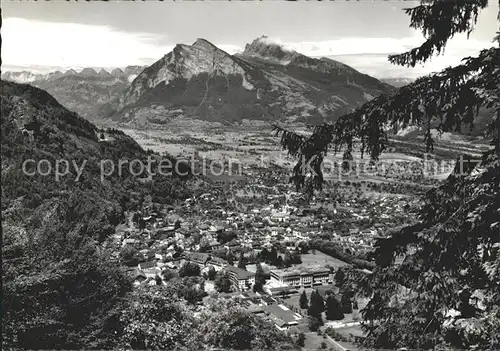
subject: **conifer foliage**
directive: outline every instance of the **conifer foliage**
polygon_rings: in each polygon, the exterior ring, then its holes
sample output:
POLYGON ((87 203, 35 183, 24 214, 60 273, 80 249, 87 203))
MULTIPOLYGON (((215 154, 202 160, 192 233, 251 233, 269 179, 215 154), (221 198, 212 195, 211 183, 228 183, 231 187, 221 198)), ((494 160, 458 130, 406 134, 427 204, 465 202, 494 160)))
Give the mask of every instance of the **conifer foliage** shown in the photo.
MULTIPOLYGON (((363 312, 363 327, 367 334, 367 344, 383 348, 407 347, 411 348, 458 347, 500 348, 500 253, 500 192, 500 53, 498 38, 492 47, 482 50, 477 57, 465 58, 460 65, 418 79, 413 83, 401 88, 392 96, 379 96, 333 123, 315 126, 309 136, 287 131, 279 126, 274 126, 283 146, 291 155, 299 157, 292 179, 296 186, 311 193, 322 186, 321 164, 328 151, 342 152, 345 160, 352 159, 352 153, 357 147, 375 161, 386 148, 388 143, 387 131, 416 126, 423 128, 427 149, 432 150, 434 142, 431 133, 431 123, 441 131, 458 131, 463 126, 473 127, 479 108, 487 108, 494 112, 488 126, 488 134, 492 141, 492 149, 483 155, 480 163, 458 164, 456 169, 443 185, 428 192, 417 224, 395 232, 387 239, 379 240, 373 257, 377 264, 375 271, 360 283, 364 291, 371 299, 363 312), (396 256, 404 258, 401 264, 394 264, 396 256)), ((488 5, 488 0, 422 0, 420 6, 405 11, 411 18, 411 26, 422 31, 426 39, 422 45, 405 53, 388 57, 392 63, 409 66, 425 62, 434 54, 442 52, 448 40, 458 33, 469 33, 474 29, 479 11, 488 5)))
MULTIPOLYGON (((322 180, 321 163, 329 149, 335 153, 342 151, 345 160, 352 160, 352 152, 358 147, 365 154, 376 160, 387 147, 387 130, 396 132, 409 126, 417 126, 425 129, 425 140, 428 150, 432 150, 434 141, 430 131, 431 126, 430 121, 438 122, 438 130, 442 132, 459 130, 463 125, 473 127, 473 123, 480 107, 493 109, 494 115, 488 126, 489 133, 493 138, 493 143, 500 152, 500 126, 499 117, 500 111, 499 88, 500 74, 498 67, 500 60, 500 48, 492 47, 481 51, 478 56, 465 58, 460 66, 445 69, 441 72, 419 78, 413 83, 403 87, 391 96, 382 95, 366 103, 354 111, 339 118, 336 122, 314 126, 310 137, 286 130, 278 125, 274 126, 276 133, 281 136, 281 145, 293 156, 299 156, 300 160, 294 168, 294 175, 291 180, 299 187, 310 191, 321 188, 322 180), (305 170, 315 170, 310 175, 305 170)), ((488 0, 430 1, 425 0, 418 8, 406 10, 412 17, 412 25, 431 37, 420 47, 403 54, 390 56, 391 62, 413 66, 430 58, 435 51, 441 52, 448 39, 454 34, 473 30, 475 13, 486 6, 488 0), (442 26, 451 26, 443 32, 442 26), (448 24, 446 18, 453 22, 448 24), (446 38, 444 33, 450 34, 446 38)))

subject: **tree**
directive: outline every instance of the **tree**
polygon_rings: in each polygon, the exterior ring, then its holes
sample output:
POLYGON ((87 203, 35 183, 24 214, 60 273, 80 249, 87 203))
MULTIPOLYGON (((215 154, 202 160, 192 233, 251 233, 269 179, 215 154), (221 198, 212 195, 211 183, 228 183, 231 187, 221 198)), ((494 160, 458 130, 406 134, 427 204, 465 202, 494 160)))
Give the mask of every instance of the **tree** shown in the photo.
POLYGON ((219 272, 218 272, 215 278, 214 285, 215 288, 217 292, 227 293, 232 291, 232 285, 229 276, 227 272, 221 271, 219 272))
POLYGON ((290 267, 292 265, 293 261, 291 253, 287 250, 286 250, 283 261, 283 265, 286 267, 290 267))
POLYGON ((279 268, 281 268, 285 266, 284 263, 283 259, 281 255, 278 255, 276 261, 274 262, 274 266, 275 265, 279 268))
POLYGON ((231 267, 234 263, 234 258, 235 258, 233 253, 231 252, 233 251, 228 251, 226 257, 226 259, 231 267))
POLYGON ((175 231, 176 230, 181 228, 181 222, 178 218, 175 222, 174 227, 175 231))
POLYGON ((335 285, 340 288, 342 288, 346 279, 346 277, 344 272, 342 269, 338 269, 335 275, 335 285))
POLYGON ((264 281, 265 281, 265 277, 263 267, 262 269, 262 264, 259 262, 257 262, 256 265, 256 279, 258 279, 264 281))
POLYGON ((322 318, 321 314, 317 315, 310 315, 309 318, 309 330, 312 331, 318 331, 319 329, 323 324, 322 318))
POLYGON ((214 267, 212 266, 211 265, 208 271, 208 275, 207 273, 208 280, 213 281, 215 279, 216 275, 216 271, 214 267))
POLYGON ((308 309, 308 301, 305 290, 303 290, 300 297, 299 302, 301 310, 302 309, 308 309))
POLYGON ((305 334, 303 333, 299 333, 298 337, 297 338, 296 345, 300 347, 304 347, 305 343, 305 334))
POLYGON ((294 264, 301 264, 302 262, 301 256, 298 252, 294 252, 291 256, 292 258, 291 262, 294 264))
MULTIPOLYGON (((480 166, 470 158, 459 159, 456 168, 444 184, 425 194, 425 204, 420 212, 417 224, 395 231, 386 239, 378 240, 373 257, 377 264, 372 275, 358 283, 367 296, 372 296, 363 313, 364 321, 362 325, 368 336, 366 340, 372 347, 387 348, 407 347, 411 348, 458 347, 500 348, 500 342, 494 330, 499 326, 500 310, 495 304, 499 301, 497 268, 498 256, 492 247, 500 242, 497 224, 491 219, 499 205, 498 184, 500 145, 500 73, 498 67, 500 53, 497 41, 496 46, 482 50, 476 57, 464 59, 460 65, 420 78, 389 96, 381 95, 331 124, 316 126, 309 137, 288 132, 277 126, 276 130, 282 137, 282 144, 291 154, 300 158, 291 181, 309 193, 321 187, 323 180, 320 167, 329 145, 336 152, 342 151, 344 160, 352 160, 352 153, 359 145, 362 152, 375 161, 387 147, 389 126, 395 132, 410 125, 422 127, 427 150, 432 151, 435 141, 431 132, 433 128, 443 131, 458 131, 478 120, 478 112, 488 109, 494 114, 487 122, 487 132, 495 149, 483 153, 480 166), (468 312, 462 315, 460 293, 464 289, 471 293, 481 293, 481 305, 491 307, 475 313, 475 317, 469 317, 468 312), (309 176, 300 171, 308 163, 314 171, 309 176), (403 264, 394 266, 393 262, 398 255, 404 255, 403 264), (450 316, 449 311, 458 311, 457 316, 450 316)), ((450 1, 424 0, 420 5, 405 11, 411 18, 411 26, 422 31, 427 39, 421 46, 399 55, 391 55, 390 62, 410 66, 426 62, 435 52, 440 53, 453 34, 473 31, 479 11, 487 6, 488 0, 464 0, 450 1)))
POLYGON ((146 223, 143 219, 142 214, 139 212, 135 212, 132 218, 132 220, 138 227, 138 228, 142 230, 143 229, 146 227, 146 223))
POLYGON ((182 279, 182 277, 195 276, 199 276, 201 271, 199 266, 196 264, 191 262, 187 262, 183 264, 179 270, 179 275, 182 279))
POLYGON ((263 285, 261 281, 257 281, 257 279, 254 284, 252 289, 253 289, 254 292, 262 292, 263 290, 263 285))
POLYGON ((136 224, 138 224, 140 219, 142 218, 141 213, 139 212, 134 212, 133 216, 132 217, 132 221, 136 224))
POLYGON ((323 299, 319 292, 316 290, 311 293, 310 300, 310 305, 308 310, 308 314, 311 316, 315 316, 319 315, 323 312, 325 308, 323 299))
POLYGON ((340 303, 341 307, 343 313, 346 314, 352 313, 352 302, 351 295, 348 291, 344 291, 342 295, 340 303))
POLYGON ((268 252, 267 248, 263 248, 258 254, 257 256, 261 261, 268 262, 269 256, 269 250, 268 252))
POLYGON ((313 301, 315 301, 315 297, 316 293, 315 290, 312 290, 310 295, 309 302, 310 302, 308 310, 308 315, 310 316, 313 314, 310 312, 314 312, 314 310, 312 310, 313 301))
POLYGON ((247 260, 243 253, 241 253, 240 256, 238 263, 238 267, 244 270, 246 270, 246 268, 247 260))
POLYGON ((277 266, 278 264, 278 253, 276 247, 273 246, 270 252, 269 253, 268 258, 268 262, 273 265, 277 266))
MULTIPOLYGON (((210 246, 210 241, 205 237, 201 237, 199 241, 199 252, 206 252, 209 250, 210 246)), ((195 240, 196 242, 196 239, 195 240)))
POLYGON ((329 320, 340 320, 344 318, 344 315, 340 304, 337 300, 333 295, 329 295, 329 296, 326 301, 326 319, 329 320))
POLYGON ((262 266, 260 262, 257 262, 256 264, 255 283, 253 289, 254 292, 258 292, 263 291, 263 285, 264 287, 266 281, 264 273, 262 266))
POLYGON ((119 256, 120 256, 122 263, 130 267, 137 266, 140 260, 141 256, 139 252, 135 247, 130 245, 126 245, 120 252, 119 256))
POLYGON ((167 282, 172 279, 178 277, 178 274, 173 270, 167 269, 162 272, 162 274, 163 280, 167 282))
POLYGON ((303 241, 301 241, 298 246, 299 248, 301 253, 303 254, 307 254, 309 250, 309 248, 307 242, 303 241))
POLYGON ((222 244, 228 243, 229 242, 236 238, 237 238, 237 234, 235 232, 231 231, 222 231, 217 234, 217 241, 222 244))
MULTIPOLYGON (((2 254, 3 281, 2 294, 2 343, 4 349, 33 349, 37 348, 52 349, 56 348, 75 349, 88 347, 110 349, 115 347, 116 338, 102 327, 112 322, 115 308, 130 289, 130 285, 117 263, 109 260, 111 252, 87 242, 59 262, 51 261, 62 258, 50 253, 49 257, 44 256, 50 251, 50 239, 47 248, 39 243, 30 248, 29 244, 21 243, 11 230, 4 228, 2 254), (29 256, 36 257, 38 261, 33 261, 29 256), (20 274, 24 269, 27 274, 20 274)), ((55 239, 56 232, 50 234, 48 238, 55 239)), ((58 255, 64 254, 62 249, 58 255)))
POLYGON ((198 232, 195 233, 191 235, 192 238, 194 243, 196 244, 200 244, 200 247, 207 246, 208 248, 209 244, 209 240, 204 237, 202 238, 201 234, 198 232), (205 239, 205 241, 201 240, 204 239, 205 239))
POLYGON ((184 287, 179 295, 179 296, 184 298, 188 304, 192 304, 193 305, 202 302, 203 298, 208 294, 205 291, 204 280, 194 277, 187 277, 183 279, 183 283, 184 287), (188 279, 196 279, 190 281, 188 279))
POLYGON ((170 349, 176 346, 185 344, 186 336, 191 332, 193 324, 192 317, 179 300, 172 296, 167 287, 146 287, 142 289, 134 291, 124 302, 122 306, 120 306, 118 315, 119 323, 122 327, 117 330, 119 336, 117 339, 122 343, 121 347, 136 349, 170 349))
POLYGON ((201 323, 194 333, 192 342, 188 348, 192 350, 213 349, 242 350, 261 350, 266 349, 281 350, 292 349, 292 340, 276 329, 271 323, 253 314, 235 306, 219 306, 218 308, 209 311, 202 315, 200 319, 201 323))

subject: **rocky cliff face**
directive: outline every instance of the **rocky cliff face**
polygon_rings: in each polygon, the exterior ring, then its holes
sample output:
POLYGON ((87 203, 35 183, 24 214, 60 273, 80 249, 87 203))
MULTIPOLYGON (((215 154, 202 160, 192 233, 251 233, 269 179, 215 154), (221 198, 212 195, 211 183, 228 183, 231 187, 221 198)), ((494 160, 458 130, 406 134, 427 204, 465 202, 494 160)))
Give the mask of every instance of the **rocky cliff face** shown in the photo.
POLYGON ((143 71, 131 84, 121 98, 117 112, 113 118, 120 121, 140 124, 151 123, 166 123, 174 118, 190 118, 221 122, 238 122, 244 119, 248 119, 300 121, 312 123, 325 121, 339 116, 382 93, 391 93, 394 88, 339 62, 327 59, 314 59, 274 44, 264 37, 255 40, 246 46, 245 51, 239 55, 230 55, 204 39, 199 39, 192 45, 178 44, 171 52, 143 71))

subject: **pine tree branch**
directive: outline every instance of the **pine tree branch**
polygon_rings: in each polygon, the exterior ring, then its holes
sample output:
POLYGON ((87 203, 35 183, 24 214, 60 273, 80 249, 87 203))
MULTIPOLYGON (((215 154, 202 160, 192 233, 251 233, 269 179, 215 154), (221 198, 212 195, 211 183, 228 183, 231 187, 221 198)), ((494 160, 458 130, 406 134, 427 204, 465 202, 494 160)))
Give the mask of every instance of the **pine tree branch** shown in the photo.
MULTIPOLYGON (((388 145, 387 129, 392 129, 394 133, 410 126, 427 126, 426 141, 428 151, 432 149, 434 142, 431 135, 429 121, 437 122, 437 130, 441 132, 459 131, 464 124, 472 128, 480 107, 495 108, 497 117, 500 113, 500 90, 498 82, 500 82, 500 48, 491 48, 481 51, 478 57, 464 59, 461 65, 446 69, 441 72, 420 78, 413 83, 401 88, 392 96, 382 95, 366 103, 352 112, 341 117, 333 123, 317 125, 309 137, 302 136, 275 126, 275 131, 282 137, 281 144, 293 156, 298 156, 304 158, 296 165, 294 181, 304 184, 304 177, 297 174, 303 164, 314 158, 319 161, 326 156, 331 145, 335 154, 344 150, 344 160, 349 160, 357 143, 361 145, 360 152, 369 154, 370 158, 376 160, 388 145)), ((496 116, 489 125, 488 129, 499 151, 499 120, 496 116)), ((320 174, 312 180, 315 185, 323 178, 320 174)))
POLYGON ((442 53, 448 41, 456 34, 467 32, 468 37, 473 30, 477 21, 479 11, 488 5, 488 0, 421 0, 421 5, 411 8, 405 9, 406 14, 410 15, 411 21, 410 27, 421 30, 427 40, 417 48, 401 54, 389 56, 389 62, 396 64, 411 67, 415 67, 416 64, 426 62, 433 55, 442 53))

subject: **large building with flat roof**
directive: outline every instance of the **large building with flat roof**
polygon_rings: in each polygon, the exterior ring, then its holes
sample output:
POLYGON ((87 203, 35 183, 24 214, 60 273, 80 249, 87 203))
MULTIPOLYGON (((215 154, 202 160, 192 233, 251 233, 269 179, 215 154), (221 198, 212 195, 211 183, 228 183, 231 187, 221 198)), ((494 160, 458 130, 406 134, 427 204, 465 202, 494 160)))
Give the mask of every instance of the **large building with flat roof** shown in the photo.
POLYGON ((323 267, 319 266, 313 267, 308 267, 298 266, 277 270, 271 270, 271 278, 283 284, 295 287, 311 287, 321 285, 325 285, 333 283, 333 275, 328 267, 323 267))
POLYGON ((232 265, 227 265, 222 269, 227 272, 234 288, 241 291, 247 290, 252 288, 255 283, 255 273, 247 271, 238 267, 230 266, 232 265))

